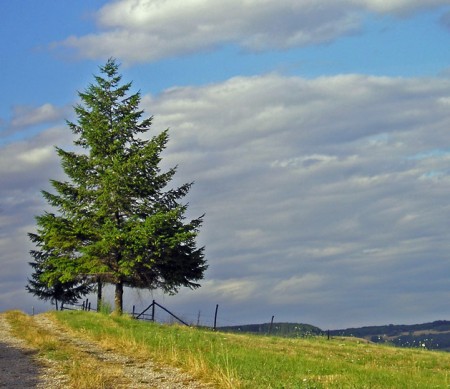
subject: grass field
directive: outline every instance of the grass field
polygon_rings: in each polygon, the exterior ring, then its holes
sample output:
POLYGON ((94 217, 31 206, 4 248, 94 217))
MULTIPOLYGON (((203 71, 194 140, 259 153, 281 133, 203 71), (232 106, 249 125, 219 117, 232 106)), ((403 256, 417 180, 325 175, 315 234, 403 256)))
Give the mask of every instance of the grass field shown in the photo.
POLYGON ((372 344, 351 338, 336 338, 329 340, 325 338, 293 339, 251 335, 240 335, 174 325, 170 326, 133 320, 127 317, 116 317, 102 314, 77 311, 49 312, 56 320, 73 331, 74 336, 88 337, 101 342, 104 346, 138 358, 152 358, 162 363, 171 364, 182 368, 201 380, 214 383, 218 388, 403 388, 450 388, 450 353, 412 349, 404 349, 372 344))

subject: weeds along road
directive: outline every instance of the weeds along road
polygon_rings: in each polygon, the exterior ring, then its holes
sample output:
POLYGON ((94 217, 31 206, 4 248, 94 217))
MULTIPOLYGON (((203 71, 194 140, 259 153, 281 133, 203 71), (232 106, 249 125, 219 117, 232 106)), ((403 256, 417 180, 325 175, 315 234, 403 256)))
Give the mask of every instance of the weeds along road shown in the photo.
POLYGON ((0 387, 11 388, 75 388, 79 387, 88 388, 108 387, 117 388, 205 389, 213 387, 195 381, 188 375, 175 368, 157 365, 150 360, 139 360, 122 355, 90 340, 74 337, 64 328, 54 322, 44 314, 26 318, 45 339, 46 344, 54 344, 49 347, 64 353, 68 357, 49 358, 38 352, 39 348, 28 346, 26 342, 13 336, 10 325, 4 313, 0 315, 0 387))

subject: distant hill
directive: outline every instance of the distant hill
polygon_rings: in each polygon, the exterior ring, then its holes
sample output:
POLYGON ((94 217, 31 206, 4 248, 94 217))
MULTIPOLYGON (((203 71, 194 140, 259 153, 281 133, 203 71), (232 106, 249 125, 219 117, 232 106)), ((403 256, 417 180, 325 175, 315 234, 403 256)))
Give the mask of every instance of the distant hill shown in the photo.
POLYGON ((269 323, 262 324, 252 324, 236 326, 219 327, 219 331, 230 332, 251 333, 255 334, 266 335, 270 334, 270 335, 286 337, 305 337, 314 335, 315 336, 320 335, 324 332, 319 328, 308 324, 294 323, 273 323, 272 325, 269 323))
POLYGON ((352 336, 365 339, 377 343, 388 343, 402 347, 409 347, 426 348, 430 350, 440 350, 450 352, 450 321, 444 321, 442 320, 429 323, 410 325, 395 325, 391 324, 382 326, 372 326, 357 328, 352 328, 330 331, 330 335, 335 336, 352 336))
MULTIPOLYGON (((442 320, 429 323, 410 325, 395 325, 371 326, 356 328, 351 328, 329 331, 329 335, 334 337, 339 336, 362 338, 375 343, 388 343, 396 346, 403 347, 425 348, 429 350, 438 350, 450 352, 450 321, 444 321, 442 320)), ((245 325, 220 327, 219 330, 226 332, 249 333, 263 335, 269 335, 285 337, 290 337, 327 336, 328 332, 312 325, 300 323, 265 323, 263 324, 251 324, 245 325)))

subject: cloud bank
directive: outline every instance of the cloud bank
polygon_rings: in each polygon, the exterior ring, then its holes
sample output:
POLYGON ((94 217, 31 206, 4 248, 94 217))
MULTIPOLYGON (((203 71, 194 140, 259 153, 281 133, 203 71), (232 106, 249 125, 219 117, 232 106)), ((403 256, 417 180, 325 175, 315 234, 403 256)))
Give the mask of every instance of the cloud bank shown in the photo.
POLYGON ((50 124, 57 123, 64 119, 70 112, 68 107, 57 107, 50 103, 46 103, 38 107, 21 105, 13 106, 12 109, 11 119, 0 121, 2 131, 0 134, 0 142, 8 142, 24 133, 28 130, 42 126, 47 126, 50 124))
MULTIPOLYGON (((154 130, 159 132, 169 126, 171 139, 164 157, 165 166, 179 165, 177 181, 196 180, 189 198, 191 215, 207 214, 200 239, 205 246, 210 266, 202 288, 194 293, 181 293, 172 303, 192 307, 191 313, 211 301, 233 308, 236 316, 226 318, 233 323, 267 320, 274 314, 281 320, 309 322, 327 328, 351 325, 432 320, 448 298, 448 223, 450 180, 448 133, 450 126, 450 81, 439 79, 412 79, 347 75, 307 79, 270 74, 265 76, 241 77, 206 86, 169 89, 157 96, 145 95, 142 103, 146 113, 155 115, 154 130)), ((28 141, 16 142, 3 147, 1 153, 1 218, 9 227, 2 232, 1 249, 12 269, 26 267, 28 245, 25 233, 33 228, 33 216, 43 211, 39 190, 48 187, 48 179, 60 177, 58 162, 50 151, 52 144, 70 144, 69 130, 55 127, 28 141)))
POLYGON ((279 50, 330 42, 348 34, 353 34, 359 31, 363 19, 369 13, 384 15, 407 16, 421 10, 449 4, 446 0, 385 1, 381 0, 337 0, 332 2, 321 0, 288 0, 284 1, 266 0, 262 1, 242 0, 174 0, 170 1, 154 0, 118 0, 103 6, 96 15, 99 32, 81 36, 72 36, 52 46, 73 49, 80 57, 95 59, 113 56, 128 63, 154 61, 164 58, 187 54, 210 49, 226 44, 235 44, 248 51, 279 50))

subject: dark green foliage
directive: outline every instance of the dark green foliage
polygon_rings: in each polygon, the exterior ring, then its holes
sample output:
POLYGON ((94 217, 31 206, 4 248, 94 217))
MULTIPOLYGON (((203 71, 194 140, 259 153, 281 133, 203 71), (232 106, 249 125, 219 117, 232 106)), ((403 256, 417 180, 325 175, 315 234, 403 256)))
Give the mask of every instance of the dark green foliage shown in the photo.
POLYGON ((122 295, 124 286, 153 289, 160 288, 169 293, 176 293, 181 286, 196 288, 206 268, 203 248, 197 248, 195 240, 202 222, 202 217, 187 222, 184 215, 188 207, 180 202, 187 194, 192 184, 188 183, 176 188, 166 188, 176 172, 176 167, 164 172, 160 170, 161 154, 169 140, 167 130, 150 138, 146 134, 150 129, 152 117, 141 119, 143 111, 139 109, 140 93, 128 95, 131 83, 120 85, 121 77, 118 73, 118 66, 114 60, 109 60, 101 69, 102 76, 95 77, 96 83, 89 86, 84 93, 79 93, 82 103, 75 107, 77 122, 68 122, 68 126, 77 138, 74 143, 82 152, 68 151, 56 148, 64 170, 70 181, 51 181, 57 194, 42 192, 45 198, 51 206, 57 208, 59 215, 46 214, 37 218, 38 234, 51 249, 57 250, 58 254, 50 259, 56 270, 51 279, 65 282, 85 278, 116 285, 116 311, 122 312, 122 295))
POLYGON ((58 311, 58 301, 60 304, 60 308, 63 309, 64 304, 74 304, 83 296, 92 291, 92 287, 87 281, 82 279, 64 282, 59 279, 64 277, 58 277, 58 270, 54 264, 57 260, 57 255, 56 250, 46 249, 42 240, 37 234, 29 234, 30 238, 41 250, 32 250, 31 254, 34 258, 36 262, 29 262, 34 271, 26 286, 27 291, 39 298, 46 301, 49 299, 58 311))

